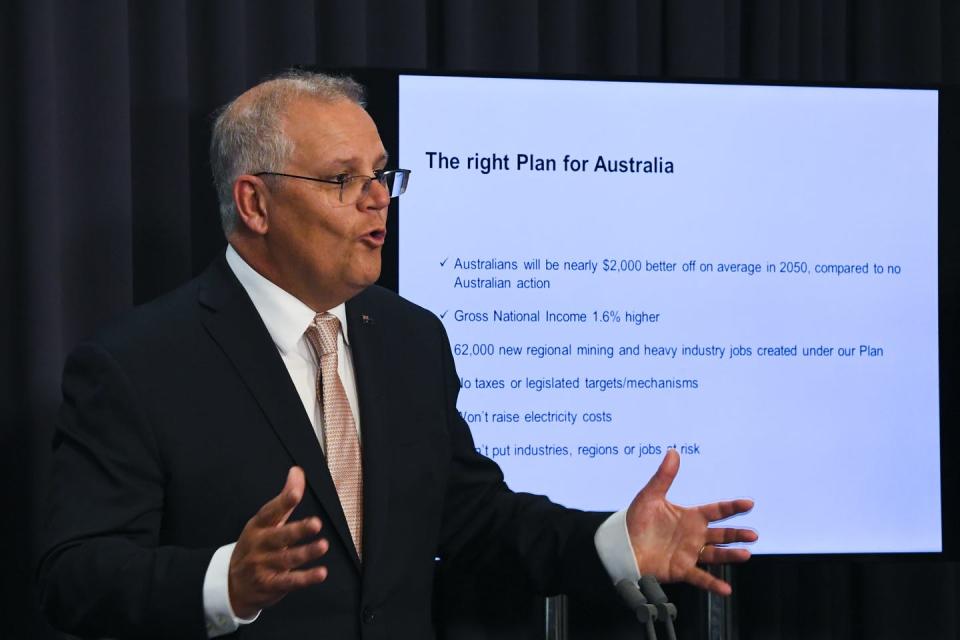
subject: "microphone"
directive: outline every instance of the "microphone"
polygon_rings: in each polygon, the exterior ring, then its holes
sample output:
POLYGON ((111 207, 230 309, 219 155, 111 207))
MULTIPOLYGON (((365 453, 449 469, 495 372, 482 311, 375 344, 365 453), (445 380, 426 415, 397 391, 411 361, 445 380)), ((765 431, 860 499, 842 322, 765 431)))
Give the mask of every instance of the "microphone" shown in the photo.
POLYGON ((657 610, 657 618, 665 625, 668 640, 676 640, 676 635, 673 622, 677 616, 677 610, 675 605, 669 602, 667 597, 660 584, 653 575, 645 575, 641 577, 640 586, 643 592, 657 610))
POLYGON ((616 590, 628 607, 633 610, 638 620, 645 625, 646 633, 648 640, 657 640, 654 622, 657 618, 657 606, 648 603, 636 582, 627 579, 623 579, 616 584, 616 590))

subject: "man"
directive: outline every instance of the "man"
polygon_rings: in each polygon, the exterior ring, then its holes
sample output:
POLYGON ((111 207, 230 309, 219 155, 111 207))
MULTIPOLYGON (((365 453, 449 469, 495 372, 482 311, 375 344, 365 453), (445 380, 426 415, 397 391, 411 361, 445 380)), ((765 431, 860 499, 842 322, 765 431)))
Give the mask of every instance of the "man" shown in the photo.
POLYGON ((680 462, 673 451, 626 511, 612 516, 565 510, 542 497, 510 492, 495 464, 476 453, 467 427, 456 410, 458 380, 443 326, 432 314, 372 284, 378 279, 388 203, 405 189, 407 173, 386 170, 388 159, 375 125, 362 106, 362 89, 350 80, 294 71, 250 89, 225 108, 215 124, 211 153, 228 253, 187 286, 136 310, 72 353, 64 369, 64 404, 55 440, 47 549, 38 569, 42 607, 56 627, 78 634, 118 637, 210 638, 235 631, 247 637, 420 638, 432 635, 430 608, 435 556, 451 563, 504 567, 546 594, 588 588, 643 571, 727 594, 730 587, 697 567, 697 563, 744 561, 749 552, 716 545, 755 540, 750 530, 706 527, 708 523, 752 508, 746 499, 685 510, 664 499, 680 462))

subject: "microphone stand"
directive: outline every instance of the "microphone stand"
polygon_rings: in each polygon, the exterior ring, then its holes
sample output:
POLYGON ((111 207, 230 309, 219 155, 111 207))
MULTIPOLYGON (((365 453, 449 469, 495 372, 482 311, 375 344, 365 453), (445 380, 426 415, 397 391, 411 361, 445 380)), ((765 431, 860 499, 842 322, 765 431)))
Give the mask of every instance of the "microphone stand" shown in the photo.
POLYGON ((640 587, 643 593, 647 598, 657 609, 657 619, 662 622, 665 627, 668 640, 677 640, 674 624, 677 614, 677 609, 675 605, 669 602, 667 597, 656 578, 652 575, 643 575, 640 582, 640 587))
POLYGON ((625 578, 616 584, 616 590, 631 610, 633 610, 638 620, 645 625, 647 640, 657 640, 654 622, 657 618, 657 606, 648 603, 646 598, 641 592, 637 583, 625 578))

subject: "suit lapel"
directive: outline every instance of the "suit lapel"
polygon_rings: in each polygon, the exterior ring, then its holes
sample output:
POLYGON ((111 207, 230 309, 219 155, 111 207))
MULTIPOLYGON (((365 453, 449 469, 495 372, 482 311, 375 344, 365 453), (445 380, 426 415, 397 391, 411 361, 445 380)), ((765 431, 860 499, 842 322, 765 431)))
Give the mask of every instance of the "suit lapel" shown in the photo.
MULTIPOLYGON (((353 549, 350 533, 321 448, 295 388, 272 340, 255 308, 222 257, 204 275, 199 293, 200 303, 212 312, 203 318, 206 329, 232 362, 295 464, 303 468, 309 488, 324 507, 329 521, 348 549, 353 549)), ((354 561, 359 569, 359 560, 353 552, 354 561)))
POLYGON ((390 469, 392 465, 392 451, 390 434, 383 413, 385 402, 384 393, 388 383, 385 358, 384 334, 388 317, 377 317, 375 309, 368 308, 366 296, 362 293, 346 304, 351 351, 356 378, 360 412, 364 485, 364 570, 375 569, 384 548, 382 543, 387 535, 390 469))

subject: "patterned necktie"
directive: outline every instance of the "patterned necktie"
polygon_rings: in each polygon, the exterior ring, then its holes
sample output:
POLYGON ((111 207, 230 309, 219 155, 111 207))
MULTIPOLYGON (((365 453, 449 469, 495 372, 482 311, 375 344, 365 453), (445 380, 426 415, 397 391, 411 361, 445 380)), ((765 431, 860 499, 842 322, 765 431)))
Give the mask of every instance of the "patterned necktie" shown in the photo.
POLYGON ((358 555, 362 556, 362 531, 363 485, 361 455, 358 433, 349 402, 338 372, 338 338, 340 323, 336 316, 326 313, 316 315, 306 332, 306 337, 316 353, 320 362, 320 370, 317 380, 317 395, 322 404, 323 428, 327 463, 358 555))

